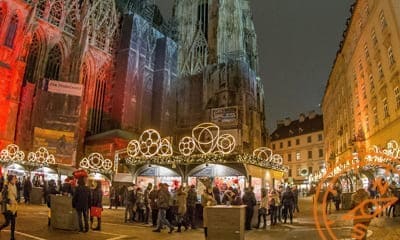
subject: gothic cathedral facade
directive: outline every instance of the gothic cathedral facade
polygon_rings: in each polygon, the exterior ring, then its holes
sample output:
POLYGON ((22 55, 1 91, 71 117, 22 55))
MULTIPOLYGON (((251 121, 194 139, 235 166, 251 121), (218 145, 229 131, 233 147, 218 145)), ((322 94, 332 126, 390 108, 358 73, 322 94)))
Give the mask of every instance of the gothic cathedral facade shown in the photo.
MULTIPOLYGON (((82 0, 0 0, 0 149, 11 143, 17 143, 25 152, 45 145, 54 154, 58 164, 75 165, 88 149, 87 145, 99 145, 108 136, 125 136, 126 140, 148 128, 156 128, 162 135, 177 138, 189 132, 191 128, 201 122, 212 121, 220 125, 223 130, 235 135, 241 151, 248 151, 265 144, 268 135, 265 126, 264 96, 262 83, 257 74, 258 62, 256 36, 248 0, 175 0, 172 19, 165 21, 153 0, 104 0, 100 1, 82 0)), ((125 147, 123 141, 116 145, 114 149, 125 147)))

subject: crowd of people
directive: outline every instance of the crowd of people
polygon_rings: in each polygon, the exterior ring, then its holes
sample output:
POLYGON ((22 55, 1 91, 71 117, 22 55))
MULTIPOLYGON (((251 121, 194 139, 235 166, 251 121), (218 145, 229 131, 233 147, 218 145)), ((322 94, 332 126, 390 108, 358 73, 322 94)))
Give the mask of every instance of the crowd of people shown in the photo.
MULTIPOLYGON (((245 188, 244 194, 239 189, 230 187, 223 192, 216 187, 210 187, 205 189, 201 196, 201 201, 198 202, 197 191, 194 185, 185 187, 181 186, 170 189, 167 183, 161 183, 157 187, 150 184, 144 189, 134 184, 127 187, 123 187, 119 190, 113 187, 110 192, 111 203, 110 208, 119 206, 116 201, 123 201, 125 206, 125 222, 137 222, 147 224, 151 223, 154 228, 153 232, 161 232, 165 225, 169 229, 168 233, 172 233, 176 227, 176 232, 180 232, 183 230, 196 229, 196 216, 204 216, 196 206, 199 203, 204 210, 206 206, 223 205, 246 205, 245 230, 252 230, 251 224, 257 202, 253 187, 245 188)), ((288 187, 284 190, 283 185, 276 190, 272 188, 269 192, 266 188, 261 190, 261 199, 258 209, 258 219, 257 228, 266 228, 267 224, 267 216, 270 216, 270 222, 273 227, 278 223, 293 223, 293 215, 294 211, 299 212, 298 201, 299 193, 296 187, 288 187)), ((205 234, 207 235, 207 219, 203 217, 203 225, 205 234)))

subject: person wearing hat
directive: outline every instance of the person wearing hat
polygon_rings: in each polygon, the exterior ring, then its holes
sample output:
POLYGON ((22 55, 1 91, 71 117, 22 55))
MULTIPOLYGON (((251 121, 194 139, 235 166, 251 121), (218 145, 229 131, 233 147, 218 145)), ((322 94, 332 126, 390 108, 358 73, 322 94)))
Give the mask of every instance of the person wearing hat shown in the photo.
POLYGON ((355 210, 354 214, 353 225, 353 231, 359 233, 361 230, 362 234, 361 238, 356 238, 359 239, 366 240, 367 238, 367 227, 369 226, 371 219, 371 215, 367 214, 369 213, 369 205, 371 204, 366 204, 366 202, 370 197, 369 193, 363 188, 363 184, 361 180, 359 180, 356 185, 358 190, 351 196, 351 205, 354 210, 355 210), (362 227, 358 227, 356 226, 360 226, 360 224, 364 226, 362 227))

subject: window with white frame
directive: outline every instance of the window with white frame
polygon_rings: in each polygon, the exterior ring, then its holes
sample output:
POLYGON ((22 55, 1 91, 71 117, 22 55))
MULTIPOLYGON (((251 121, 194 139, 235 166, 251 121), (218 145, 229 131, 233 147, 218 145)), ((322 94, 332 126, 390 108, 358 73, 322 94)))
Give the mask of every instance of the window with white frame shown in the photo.
POLYGON ((399 87, 396 87, 394 90, 396 102, 396 109, 400 109, 400 91, 399 87))
POLYGON ((379 124, 379 120, 378 115, 377 107, 373 107, 374 122, 374 124, 375 126, 379 124))
POLYGON ((372 93, 375 89, 375 88, 373 76, 371 73, 369 76, 370 90, 372 93))
POLYGON ((379 62, 378 65, 378 74, 380 79, 383 79, 384 78, 384 74, 381 62, 379 62))
POLYGON ((388 54, 390 67, 391 66, 394 64, 395 64, 395 60, 393 52, 391 45, 388 49, 388 54))
POLYGON ((301 153, 300 152, 296 152, 296 160, 301 160, 301 153))
POLYGON ((387 24, 384 14, 383 10, 382 9, 379 15, 380 21, 380 22, 382 29, 386 28, 387 24))
POLYGON ((387 98, 384 98, 383 100, 383 104, 384 118, 388 118, 390 116, 389 113, 389 108, 387 98))
POLYGON ((369 56, 370 58, 368 47, 366 42, 364 45, 364 51, 366 59, 369 60, 369 56))
POLYGON ((373 30, 371 36, 372 41, 375 46, 378 42, 378 40, 376 36, 375 30, 373 30))

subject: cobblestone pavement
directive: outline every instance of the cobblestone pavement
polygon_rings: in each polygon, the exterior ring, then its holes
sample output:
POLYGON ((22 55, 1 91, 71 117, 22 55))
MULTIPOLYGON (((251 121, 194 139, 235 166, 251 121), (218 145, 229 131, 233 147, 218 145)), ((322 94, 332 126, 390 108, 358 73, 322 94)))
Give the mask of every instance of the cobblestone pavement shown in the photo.
MULTIPOLYGON (((16 236, 18 240, 29 239, 41 240, 46 239, 52 239, 57 240, 62 239, 75 240, 82 239, 115 240, 119 239, 130 240, 136 239, 151 240, 163 239, 168 240, 204 240, 202 229, 186 231, 188 232, 168 234, 166 229, 161 233, 153 233, 151 226, 135 223, 123 224, 124 209, 113 210, 105 209, 103 216, 103 228, 101 232, 78 233, 76 232, 48 229, 47 224, 47 208, 44 206, 38 206, 30 205, 26 206, 22 204, 19 209, 17 221, 17 234, 16 236)), ((312 207, 312 200, 309 198, 304 198, 300 200, 300 213, 296 213, 293 225, 287 224, 279 224, 275 226, 268 225, 266 230, 256 229, 246 232, 246 240, 258 240, 267 239, 276 240, 280 239, 293 240, 291 239, 317 240, 322 239, 319 235, 313 218, 312 207)), ((400 239, 400 218, 391 218, 381 217, 373 220, 369 228, 369 235, 368 239, 385 240, 396 240, 400 239)), ((350 233, 352 225, 351 221, 344 221, 340 218, 344 214, 343 210, 338 212, 333 212, 329 217, 336 222, 332 227, 333 231, 339 240, 350 239, 350 233)), ((0 240, 9 239, 9 230, 3 230, 0 234, 0 240)), ((327 233, 324 227, 322 232, 327 233)), ((0 223, 4 220, 0 218, 0 223)))

